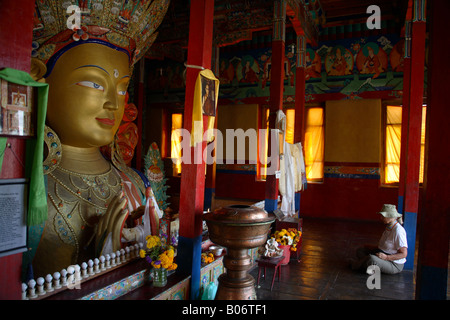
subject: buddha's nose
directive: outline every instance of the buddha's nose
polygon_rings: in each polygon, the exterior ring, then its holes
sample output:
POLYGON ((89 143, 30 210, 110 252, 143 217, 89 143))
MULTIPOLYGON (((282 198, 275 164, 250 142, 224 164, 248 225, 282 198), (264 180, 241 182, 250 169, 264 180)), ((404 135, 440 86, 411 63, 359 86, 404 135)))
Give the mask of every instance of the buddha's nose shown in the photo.
POLYGON ((111 110, 117 110, 119 107, 119 103, 117 95, 114 91, 115 90, 109 90, 107 96, 106 95, 106 100, 103 107, 106 109, 111 110))

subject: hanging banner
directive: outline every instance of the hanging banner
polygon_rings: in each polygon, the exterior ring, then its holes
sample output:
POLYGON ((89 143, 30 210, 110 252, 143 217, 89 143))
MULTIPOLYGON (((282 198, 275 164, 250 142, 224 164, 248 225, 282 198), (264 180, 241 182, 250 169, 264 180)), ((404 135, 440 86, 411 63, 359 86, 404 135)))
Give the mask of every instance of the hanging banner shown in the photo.
POLYGON ((191 146, 194 146, 198 143, 203 141, 203 115, 208 116, 207 131, 207 142, 211 142, 214 138, 213 131, 208 129, 214 129, 214 125, 216 114, 219 89, 219 85, 220 81, 217 79, 212 71, 208 69, 205 69, 200 71, 196 80, 193 105, 192 127, 191 138, 191 146))

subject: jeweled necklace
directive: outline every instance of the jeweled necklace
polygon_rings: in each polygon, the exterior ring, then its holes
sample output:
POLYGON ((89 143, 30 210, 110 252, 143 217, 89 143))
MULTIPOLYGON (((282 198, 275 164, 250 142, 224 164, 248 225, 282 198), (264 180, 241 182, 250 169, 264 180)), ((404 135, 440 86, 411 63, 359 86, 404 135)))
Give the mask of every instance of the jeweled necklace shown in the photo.
POLYGON ((55 170, 49 173, 49 178, 53 179, 54 183, 49 183, 48 196, 55 209, 54 224, 56 233, 63 242, 71 244, 76 247, 76 254, 78 255, 80 245, 85 246, 89 244, 90 240, 86 243, 81 244, 78 238, 86 227, 95 228, 99 217, 104 215, 112 198, 121 191, 122 185, 120 177, 114 168, 111 166, 108 171, 102 174, 83 174, 75 172, 59 167, 55 170))
POLYGON ((106 172, 102 174, 81 174, 59 167, 58 166, 59 175, 56 171, 49 174, 57 183, 72 195, 76 197, 76 199, 65 197, 59 194, 57 188, 55 193, 57 194, 59 199, 64 202, 72 202, 80 200, 89 205, 103 211, 107 209, 107 205, 113 196, 119 192, 122 186, 120 178, 116 172, 111 168, 106 172))

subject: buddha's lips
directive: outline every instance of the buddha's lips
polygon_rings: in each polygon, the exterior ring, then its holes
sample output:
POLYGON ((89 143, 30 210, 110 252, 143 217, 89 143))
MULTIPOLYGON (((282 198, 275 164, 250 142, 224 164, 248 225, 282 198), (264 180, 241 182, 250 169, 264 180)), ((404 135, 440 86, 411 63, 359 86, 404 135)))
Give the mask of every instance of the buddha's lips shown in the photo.
POLYGON ((115 120, 114 119, 104 118, 96 118, 96 120, 100 122, 110 126, 114 126, 115 122, 115 120))

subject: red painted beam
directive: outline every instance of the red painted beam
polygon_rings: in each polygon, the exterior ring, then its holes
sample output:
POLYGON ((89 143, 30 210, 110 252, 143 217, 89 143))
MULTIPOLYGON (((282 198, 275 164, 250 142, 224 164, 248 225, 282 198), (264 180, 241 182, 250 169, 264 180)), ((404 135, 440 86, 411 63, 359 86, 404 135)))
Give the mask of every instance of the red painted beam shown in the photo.
MULTIPOLYGON (((285 29, 286 7, 284 0, 274 1, 274 16, 273 31, 272 46, 271 69, 269 107, 270 111, 269 116, 269 129, 274 129, 276 120, 276 112, 282 110, 283 104, 284 82, 284 70, 285 48, 285 29)), ((278 180, 272 170, 272 174, 268 174, 266 178, 265 195, 265 209, 270 212, 272 212, 277 208, 278 190, 278 180)), ((273 147, 270 142, 271 140, 269 135, 268 153, 271 157, 273 147)), ((279 159, 277 157, 276 164, 267 164, 273 169, 275 165, 277 171, 279 168, 279 159)))
POLYGON ((447 284, 450 229, 450 169, 449 165, 450 149, 446 146, 450 138, 450 127, 448 123, 450 112, 448 105, 448 89, 445 81, 450 73, 450 62, 448 58, 448 53, 450 49, 450 41, 448 34, 450 23, 448 16, 450 9, 450 2, 446 0, 431 0, 430 4, 429 49, 427 118, 425 164, 424 189, 424 198, 420 221, 420 240, 419 244, 416 295, 417 299, 447 300, 447 284))
POLYGON ((402 108, 402 117, 401 140, 400 170, 399 179, 399 187, 398 191, 399 195, 399 199, 398 208, 399 212, 403 213, 404 205, 405 188, 406 180, 406 173, 408 137, 409 117, 410 86, 411 78, 410 79, 411 69, 411 58, 405 58, 404 61, 403 93, 402 108))
MULTIPOLYGON (((276 112, 282 109, 284 82, 284 66, 285 46, 285 42, 281 40, 276 40, 272 42, 272 59, 270 93, 270 105, 269 124, 269 128, 275 128, 276 112)), ((276 202, 278 195, 278 180, 274 173, 266 176, 266 187, 265 200, 269 199, 276 202)), ((269 142, 268 154, 271 155, 272 151, 271 145, 269 142)), ((267 164, 272 166, 275 164, 267 164)), ((276 164, 278 169, 278 163, 276 164)), ((270 142, 270 135, 269 140, 270 142)))
MULTIPOLYGON (((29 72, 31 65, 31 49, 32 39, 34 0, 28 0, 18 1, 14 0, 3 0, 1 3, 0 18, 0 68, 6 67, 29 72)), ((16 300, 21 300, 21 276, 22 254, 15 254, 0 258, 0 299, 5 300, 13 299, 16 300)), ((24 167, 25 161, 25 146, 26 140, 15 138, 8 138, 7 143, 12 146, 5 149, 3 164, 1 170, 0 179, 21 178, 25 177, 24 167)))
POLYGON ((319 37, 319 33, 311 18, 309 14, 302 5, 300 5, 298 1, 291 0, 287 0, 287 4, 286 13, 290 20, 294 29, 298 35, 306 35, 307 39, 312 42, 313 47, 317 45, 319 37))
POLYGON ((297 67, 296 70, 295 95, 295 115, 294 142, 296 143, 300 142, 303 143, 304 126, 305 120, 304 118, 305 114, 305 69, 302 67, 297 67))
POLYGON ((426 32, 426 22, 414 22, 412 26, 411 67, 411 74, 409 106, 408 140, 407 153, 407 161, 406 168, 407 172, 405 190, 405 212, 418 212, 419 181, 420 159, 420 142, 421 136, 422 114, 424 83, 425 44, 426 32))
MULTIPOLYGON (((205 163, 195 164, 192 157, 191 164, 182 163, 180 206, 180 235, 187 238, 193 238, 202 234, 202 219, 204 199, 205 177, 205 163)), ((207 69, 211 68, 214 1, 196 0, 191 0, 191 13, 187 65, 192 66, 199 66, 207 69)), ((192 132, 193 106, 194 90, 197 77, 200 71, 198 68, 188 67, 186 73, 186 87, 184 117, 184 129, 192 132)), ((195 157, 195 150, 191 147, 191 156, 195 157)), ((204 150, 206 143, 202 143, 201 150, 204 150)))

